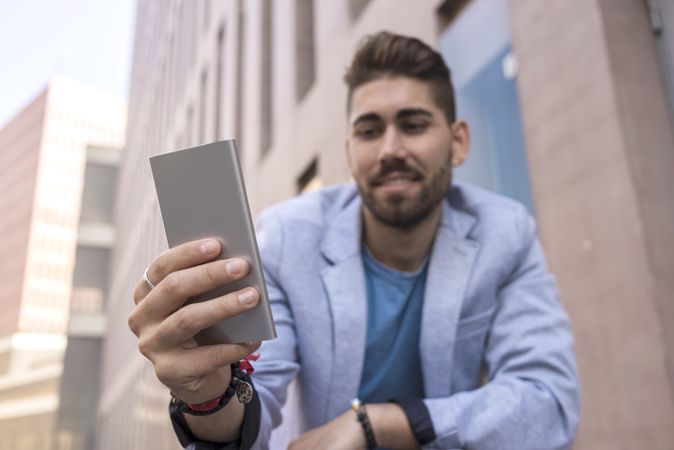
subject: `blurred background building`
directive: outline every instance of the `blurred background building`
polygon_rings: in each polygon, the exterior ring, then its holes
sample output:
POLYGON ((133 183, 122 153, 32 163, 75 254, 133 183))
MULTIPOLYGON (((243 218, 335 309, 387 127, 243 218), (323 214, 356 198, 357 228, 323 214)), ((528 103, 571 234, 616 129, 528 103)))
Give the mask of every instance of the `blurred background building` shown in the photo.
MULTIPOLYGON (((73 361, 73 366, 64 371, 63 355, 71 350, 71 341, 68 337, 71 299, 78 309, 101 310, 104 291, 91 292, 87 298, 73 285, 94 287, 74 268, 86 264, 94 269, 92 257, 80 254, 86 246, 97 245, 102 232, 80 223, 81 210, 84 219, 93 219, 91 210, 112 214, 114 204, 105 201, 114 191, 99 192, 99 175, 87 176, 86 193, 83 197, 85 166, 89 172, 93 160, 110 151, 118 158, 125 138, 126 106, 124 101, 67 79, 54 79, 36 98, 0 131, 0 167, 4 168, 0 182, 0 299, 4 312, 0 317, 0 449, 51 449, 55 442, 53 432, 63 401, 62 386, 75 381, 62 378, 66 372, 99 373, 101 364, 95 364, 98 354, 73 361)), ((112 229, 109 224, 105 232, 111 237, 112 229)), ((88 395, 96 401, 97 390, 88 395)), ((95 423, 90 420, 91 433, 95 423)))
POLYGON ((54 450, 78 450, 93 449, 95 445, 96 414, 99 394, 99 381, 102 357, 102 344, 106 329, 105 300, 107 296, 110 255, 114 240, 114 210, 116 198, 118 168, 122 154, 121 148, 94 146, 87 146, 77 242, 73 275, 66 349, 59 393, 59 407, 54 426, 54 450))
MULTIPOLYGON (((460 116, 471 123, 474 142, 470 160, 456 176, 520 200, 537 216, 540 235, 574 328, 584 394, 583 417, 575 449, 670 448, 674 438, 674 204, 674 147, 672 109, 674 94, 674 4, 666 0, 323 0, 139 0, 130 93, 126 152, 121 162, 114 240, 109 226, 88 227, 88 221, 107 223, 114 219, 84 199, 81 219, 79 209, 85 161, 111 168, 115 159, 101 149, 121 147, 121 135, 102 130, 79 139, 58 134, 50 120, 51 90, 41 96, 0 133, 0 161, 6 169, 0 182, 3 239, 0 243, 0 298, 5 308, 0 324, 0 448, 37 448, 49 438, 35 430, 54 429, 60 448, 82 448, 91 429, 72 421, 97 407, 96 446, 99 450, 179 448, 167 416, 168 391, 157 382, 151 365, 138 354, 136 340, 127 327, 133 289, 147 265, 166 245, 147 157, 233 136, 238 139, 253 212, 310 188, 349 180, 342 142, 346 133, 344 71, 360 38, 383 29, 416 36, 437 46, 452 68, 460 116), (56 414, 59 392, 76 395, 75 385, 58 382, 68 333, 66 367, 92 368, 101 357, 104 369, 83 382, 83 401, 62 402, 63 414, 56 414), (108 325, 102 356, 97 354, 103 323, 96 314, 107 292, 108 325), (55 173, 75 166, 79 175, 61 180, 55 173), (74 263, 75 253, 92 261, 84 267, 74 263), (100 382, 99 402, 86 400, 100 382), (20 395, 31 400, 19 408, 11 400, 20 395), (108 278, 106 252, 114 241, 108 278)), ((285 428, 275 435, 275 449, 292 435, 295 423, 290 403, 285 428)), ((87 117, 113 111, 98 101, 87 117)), ((110 183, 93 188, 107 200, 110 183)), ((64 115, 63 124, 78 122, 64 115)))

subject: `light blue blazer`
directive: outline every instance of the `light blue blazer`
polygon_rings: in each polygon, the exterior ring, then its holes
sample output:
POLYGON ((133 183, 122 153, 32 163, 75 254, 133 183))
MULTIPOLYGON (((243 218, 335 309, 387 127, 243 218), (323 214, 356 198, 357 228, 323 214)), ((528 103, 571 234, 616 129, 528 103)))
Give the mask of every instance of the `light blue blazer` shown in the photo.
MULTIPOLYGON (((562 449, 571 446, 579 421, 580 393, 569 321, 561 306, 553 275, 549 274, 533 220, 521 204, 471 185, 455 182, 443 205, 442 217, 432 250, 423 306, 420 345, 426 399, 437 438, 426 449, 480 449, 491 450, 562 449)), ((358 392, 366 342, 366 286, 361 255, 361 199, 353 183, 323 189, 276 205, 263 212, 258 221, 258 238, 278 339, 263 343, 253 379, 262 405, 261 429, 254 448, 268 448, 270 432, 282 419, 280 411, 286 400, 288 383, 298 378, 301 429, 315 428, 344 412, 358 392)))

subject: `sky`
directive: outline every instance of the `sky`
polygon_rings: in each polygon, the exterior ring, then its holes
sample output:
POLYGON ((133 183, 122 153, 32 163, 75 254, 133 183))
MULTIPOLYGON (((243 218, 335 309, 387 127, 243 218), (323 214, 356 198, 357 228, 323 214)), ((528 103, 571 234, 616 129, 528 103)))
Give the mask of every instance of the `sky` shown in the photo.
POLYGON ((136 0, 0 0, 0 129, 37 95, 44 88, 51 77, 60 76, 76 80, 126 99, 130 74, 135 20, 136 0))

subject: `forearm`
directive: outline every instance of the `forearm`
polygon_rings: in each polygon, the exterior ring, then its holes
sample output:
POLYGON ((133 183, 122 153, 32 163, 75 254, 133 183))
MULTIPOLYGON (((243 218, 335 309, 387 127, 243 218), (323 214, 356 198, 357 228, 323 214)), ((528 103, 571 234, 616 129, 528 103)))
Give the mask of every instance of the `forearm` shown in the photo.
POLYGON ((435 431, 438 437, 436 445, 446 448, 466 448, 485 449, 498 448, 518 450, 533 449, 561 449, 569 447, 573 438, 577 421, 576 411, 570 398, 558 387, 552 389, 539 381, 525 380, 510 376, 503 376, 476 390, 457 393, 449 397, 426 399, 425 403, 433 420, 435 431))
POLYGON ((205 416, 195 416, 188 414, 184 414, 185 419, 193 435, 200 440, 212 442, 220 442, 224 443, 237 441, 240 436, 240 432, 243 420, 245 407, 234 397, 223 409, 213 414, 205 416))
POLYGON ((416 449, 420 448, 416 440, 409 422, 402 408, 398 405, 394 403, 380 403, 378 404, 367 404, 366 408, 375 436, 378 446, 393 449, 416 449))

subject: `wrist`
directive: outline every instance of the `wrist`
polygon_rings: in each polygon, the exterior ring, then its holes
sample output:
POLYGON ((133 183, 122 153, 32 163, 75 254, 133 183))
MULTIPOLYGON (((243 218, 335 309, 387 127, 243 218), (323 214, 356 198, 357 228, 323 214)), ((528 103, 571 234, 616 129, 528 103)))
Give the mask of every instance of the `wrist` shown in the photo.
POLYGON ((215 373, 209 374, 207 378, 200 380, 198 389, 174 389, 169 386, 171 394, 181 400, 187 403, 202 403, 213 399, 224 393, 231 381, 231 369, 229 365, 216 370, 215 373))
POLYGON ((387 448, 396 448, 413 449, 420 448, 406 415, 402 408, 398 404, 392 403, 378 403, 367 405, 368 414, 375 438, 379 446, 387 448))
POLYGON ((247 372, 241 369, 239 363, 235 363, 231 365, 231 370, 228 383, 225 389, 215 396, 203 401, 187 401, 179 397, 171 391, 171 402, 181 412, 195 416, 204 416, 213 414, 223 409, 229 402, 235 396, 239 403, 246 404, 252 400, 253 390, 250 378, 247 372))
POLYGON ((358 398, 352 400, 351 409, 355 412, 357 421, 361 428, 361 434, 365 444, 365 449, 374 449, 378 447, 374 432, 368 415, 368 411, 358 398))

